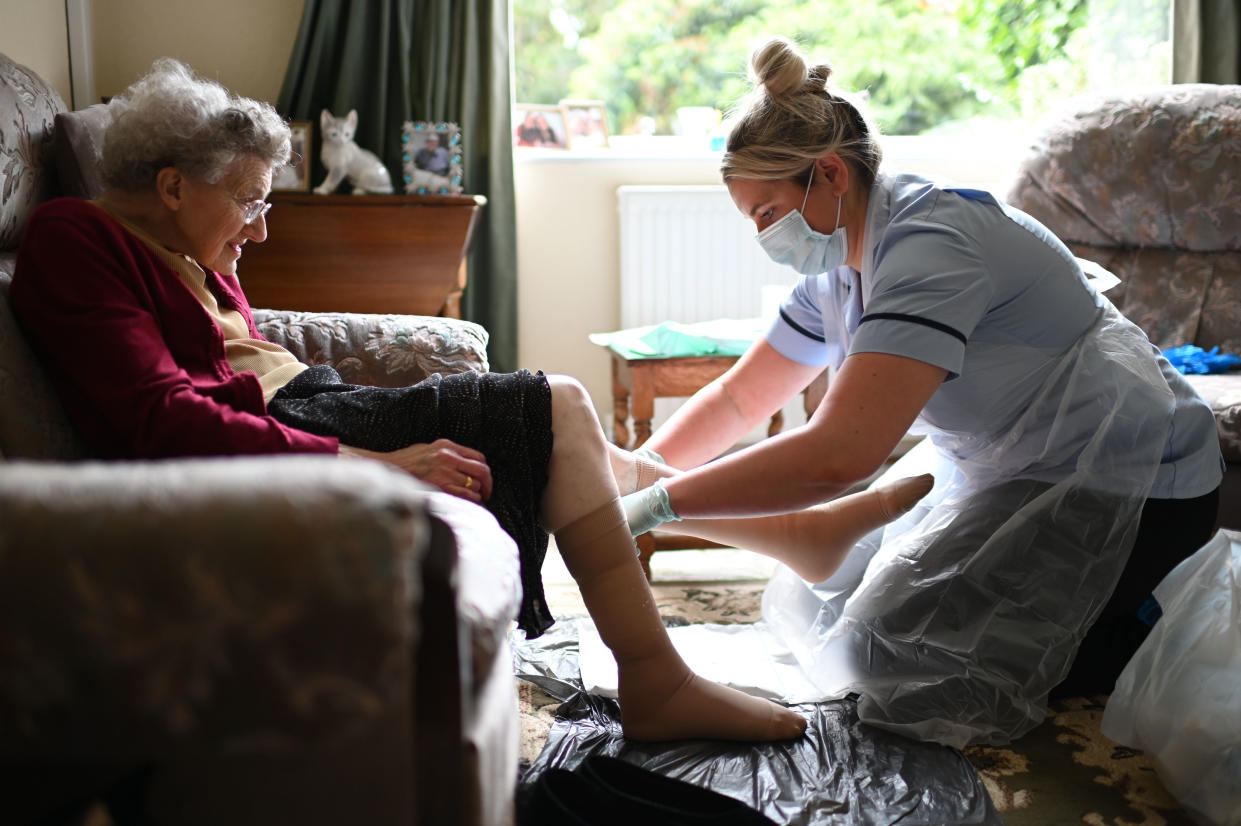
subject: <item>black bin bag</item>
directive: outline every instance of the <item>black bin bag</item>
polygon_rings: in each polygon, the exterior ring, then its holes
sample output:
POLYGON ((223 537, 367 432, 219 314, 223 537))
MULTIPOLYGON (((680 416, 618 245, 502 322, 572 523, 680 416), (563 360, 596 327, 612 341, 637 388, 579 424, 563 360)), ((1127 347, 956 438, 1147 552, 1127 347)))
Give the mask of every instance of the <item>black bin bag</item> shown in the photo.
POLYGON ((860 722, 855 697, 792 706, 810 722, 805 736, 795 741, 756 744, 706 740, 647 743, 625 739, 621 731, 619 706, 614 700, 585 693, 577 663, 578 623, 590 620, 563 617, 548 633, 532 641, 513 635, 515 673, 562 702, 544 749, 533 763, 522 766, 518 790, 519 821, 525 826, 530 818, 521 819, 541 774, 552 768, 575 770, 591 755, 613 756, 649 771, 709 789, 744 803, 776 823, 815 826, 900 824, 904 826, 948 826, 952 824, 1003 824, 978 773, 959 749, 919 741, 860 722))

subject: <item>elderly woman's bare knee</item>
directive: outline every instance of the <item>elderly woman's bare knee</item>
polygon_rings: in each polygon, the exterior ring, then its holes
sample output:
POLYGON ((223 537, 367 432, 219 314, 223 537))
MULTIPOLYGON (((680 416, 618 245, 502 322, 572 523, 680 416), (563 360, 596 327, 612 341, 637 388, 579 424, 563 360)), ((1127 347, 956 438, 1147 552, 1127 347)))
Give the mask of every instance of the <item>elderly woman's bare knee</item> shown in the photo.
POLYGON ((582 384, 572 377, 560 375, 549 375, 547 379, 552 396, 552 408, 553 430, 558 443, 567 438, 575 442, 579 440, 589 441, 591 450, 598 451, 600 460, 604 458, 606 441, 590 396, 582 384))

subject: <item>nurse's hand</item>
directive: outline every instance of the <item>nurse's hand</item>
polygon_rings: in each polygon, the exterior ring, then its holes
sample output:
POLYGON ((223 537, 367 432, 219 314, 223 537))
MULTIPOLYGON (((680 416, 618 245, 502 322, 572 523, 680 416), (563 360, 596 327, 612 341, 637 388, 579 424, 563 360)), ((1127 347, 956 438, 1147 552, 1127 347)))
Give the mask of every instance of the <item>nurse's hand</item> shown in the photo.
POLYGON ((622 497, 622 503, 630 529, 631 535, 635 537, 648 532, 666 522, 682 520, 671 507, 669 497, 660 480, 656 480, 651 486, 622 497))

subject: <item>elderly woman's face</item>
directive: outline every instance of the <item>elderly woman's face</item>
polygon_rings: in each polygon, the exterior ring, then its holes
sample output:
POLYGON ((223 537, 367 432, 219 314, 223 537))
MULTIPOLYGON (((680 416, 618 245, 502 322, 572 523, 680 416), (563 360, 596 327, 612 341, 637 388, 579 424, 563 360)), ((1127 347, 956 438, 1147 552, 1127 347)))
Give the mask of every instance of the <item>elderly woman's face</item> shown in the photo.
POLYGON ((233 163, 222 178, 214 184, 187 179, 187 198, 179 219, 182 233, 190 248, 183 251, 205 267, 224 274, 235 275, 244 244, 250 241, 261 243, 266 237, 265 217, 260 215, 248 225, 245 221, 245 206, 252 202, 265 199, 270 191, 271 167, 264 161, 247 156, 233 163))

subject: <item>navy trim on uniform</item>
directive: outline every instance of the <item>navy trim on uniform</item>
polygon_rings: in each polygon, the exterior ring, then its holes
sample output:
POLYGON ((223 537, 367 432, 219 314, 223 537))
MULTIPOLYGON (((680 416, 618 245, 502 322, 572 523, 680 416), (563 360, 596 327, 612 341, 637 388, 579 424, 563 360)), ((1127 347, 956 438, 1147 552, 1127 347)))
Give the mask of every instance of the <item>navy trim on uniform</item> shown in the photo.
POLYGON ((821 343, 825 343, 825 337, 811 332, 797 323, 787 314, 783 308, 779 308, 779 316, 790 326, 796 331, 805 336, 821 343))
POLYGON ((865 315, 860 319, 859 324, 875 320, 896 320, 919 324, 923 325, 950 335, 960 340, 962 344, 968 344, 966 336, 959 331, 945 324, 932 320, 912 315, 900 313, 874 313, 865 315))

